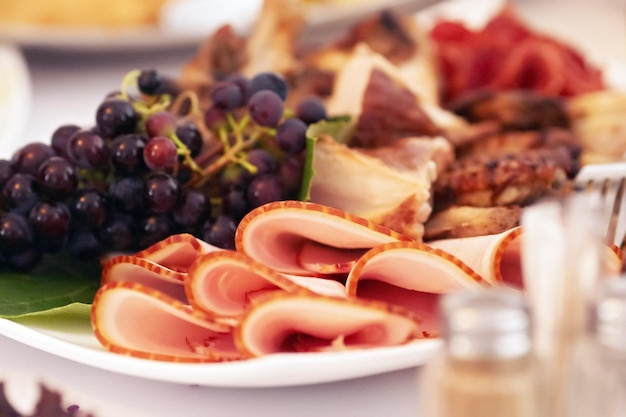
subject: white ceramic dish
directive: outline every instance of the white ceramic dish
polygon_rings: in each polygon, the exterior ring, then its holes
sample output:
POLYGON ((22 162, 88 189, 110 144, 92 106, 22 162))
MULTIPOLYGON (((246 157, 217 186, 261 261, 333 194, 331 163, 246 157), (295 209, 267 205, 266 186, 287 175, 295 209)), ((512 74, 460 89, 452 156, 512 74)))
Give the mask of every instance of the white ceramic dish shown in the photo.
POLYGON ((344 380, 383 373, 422 365, 432 357, 441 343, 437 340, 419 341, 402 346, 330 353, 302 353, 270 355, 262 358, 235 362, 200 364, 187 364, 152 361, 123 356, 107 352, 102 348, 89 330, 69 332, 29 327, 4 319, 0 319, 0 334, 37 349, 86 365, 122 374, 166 382, 226 387, 272 387, 305 385, 344 380))
MULTIPOLYGON (((423 365, 436 351, 440 343, 436 340, 414 343, 397 347, 335 353, 295 354, 277 354, 258 359, 238 362, 210 364, 181 364, 149 361, 116 355, 105 351, 97 342, 89 330, 74 332, 54 330, 22 325, 8 320, 0 320, 0 334, 32 347, 85 365, 123 374, 176 383, 231 387, 264 387, 302 385, 336 381, 360 377, 423 365)), ((480 2, 469 0, 455 0, 423 13, 424 19, 452 16, 468 20, 479 25, 502 0, 487 0, 480 2)))

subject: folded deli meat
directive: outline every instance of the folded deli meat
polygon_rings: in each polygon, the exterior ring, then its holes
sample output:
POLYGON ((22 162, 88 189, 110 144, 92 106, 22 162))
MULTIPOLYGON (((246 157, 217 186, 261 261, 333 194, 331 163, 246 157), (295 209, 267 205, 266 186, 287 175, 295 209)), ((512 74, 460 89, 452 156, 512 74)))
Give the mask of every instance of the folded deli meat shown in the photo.
MULTIPOLYGON (((237 231, 237 250, 215 249, 189 235, 175 235, 132 256, 110 258, 104 262, 102 284, 93 303, 92 322, 97 337, 104 347, 115 353, 164 361, 201 362, 240 360, 274 353, 331 351, 401 345, 439 336, 437 301, 441 295, 457 289, 499 285, 521 286, 520 240, 524 231, 515 228, 503 233, 474 238, 448 239, 425 244, 359 217, 319 204, 294 201, 268 203, 252 211, 241 223, 237 231)), ((607 264, 619 265, 619 256, 607 248, 607 264)))

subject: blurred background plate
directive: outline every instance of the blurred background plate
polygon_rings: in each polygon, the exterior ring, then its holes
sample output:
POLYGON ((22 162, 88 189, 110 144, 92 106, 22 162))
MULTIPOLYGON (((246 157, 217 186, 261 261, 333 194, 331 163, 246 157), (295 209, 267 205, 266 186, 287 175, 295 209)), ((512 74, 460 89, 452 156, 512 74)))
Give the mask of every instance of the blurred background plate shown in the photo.
POLYGON ((78 2, 74 11, 70 7, 73 1, 53 2, 46 0, 37 0, 37 4, 46 10, 37 10, 36 6, 30 7, 30 2, 15 3, 6 10, 0 9, 0 40, 25 48, 85 53, 153 51, 198 45, 204 37, 212 33, 221 25, 230 23, 238 30, 246 30, 254 20, 263 0, 241 0, 226 2, 215 0, 154 0, 145 4, 136 1, 112 0, 113 4, 107 5, 107 0, 92 2, 78 2), (143 8, 129 17, 119 12, 119 8, 130 10, 133 5, 143 8), (57 6, 65 10, 56 11, 52 8, 57 6), (154 10, 149 9, 150 4, 154 10))
POLYGON ((0 149, 10 147, 14 147, 14 143, 21 141, 21 136, 25 129, 29 114, 31 103, 31 83, 29 73, 25 62, 22 55, 16 48, 9 46, 0 44, 0 149))

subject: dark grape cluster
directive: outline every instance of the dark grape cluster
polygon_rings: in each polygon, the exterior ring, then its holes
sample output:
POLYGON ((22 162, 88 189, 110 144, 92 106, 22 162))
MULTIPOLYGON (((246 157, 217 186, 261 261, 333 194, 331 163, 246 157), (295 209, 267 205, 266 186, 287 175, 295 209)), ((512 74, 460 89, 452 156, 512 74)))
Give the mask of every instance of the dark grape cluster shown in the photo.
POLYGON ((273 73, 262 73, 252 78, 232 75, 217 83, 212 90, 210 107, 180 111, 183 94, 155 70, 131 71, 124 80, 120 91, 109 94, 96 109, 94 126, 63 125, 54 132, 49 143, 28 143, 8 159, 0 160, 0 265, 27 270, 38 264, 45 254, 66 252, 80 259, 93 259, 108 251, 132 251, 144 248, 175 233, 187 232, 220 247, 233 248, 235 226, 248 211, 267 202, 297 197, 300 188, 306 149, 306 132, 308 125, 327 117, 322 102, 315 98, 305 99, 293 110, 284 108, 289 86, 282 77, 273 73))

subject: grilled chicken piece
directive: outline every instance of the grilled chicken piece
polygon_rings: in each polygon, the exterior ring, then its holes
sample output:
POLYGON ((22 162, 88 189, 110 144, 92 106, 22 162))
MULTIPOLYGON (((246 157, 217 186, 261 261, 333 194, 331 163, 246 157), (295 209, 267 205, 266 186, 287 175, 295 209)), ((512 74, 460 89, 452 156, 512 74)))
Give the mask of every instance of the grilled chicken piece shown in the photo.
POLYGON ((519 225, 522 210, 520 206, 515 205, 513 206, 482 207, 460 206, 453 206, 435 213, 431 216, 425 225, 424 240, 460 238, 487 235, 501 233, 519 225))
POLYGON ((558 127, 567 128, 571 124, 564 99, 545 96, 528 90, 515 90, 499 92, 482 90, 478 92, 470 93, 449 106, 452 111, 473 123, 489 120, 497 122, 503 130, 537 130, 552 127, 558 127))
POLYGON ((571 130, 559 128, 549 128, 540 130, 502 132, 476 139, 467 144, 456 147, 456 154, 459 159, 465 156, 474 154, 489 155, 495 157, 502 155, 523 151, 528 149, 545 148, 553 148, 559 146, 564 146, 568 148, 574 157, 580 153, 581 147, 579 139, 571 130))
POLYGON ((556 189, 560 189, 578 166, 568 147, 561 146, 553 148, 530 149, 497 157, 487 155, 475 154, 456 161, 454 165, 437 180, 434 187, 434 198, 439 208, 451 205, 466 205, 478 207, 485 207, 515 205, 525 205, 556 189))

